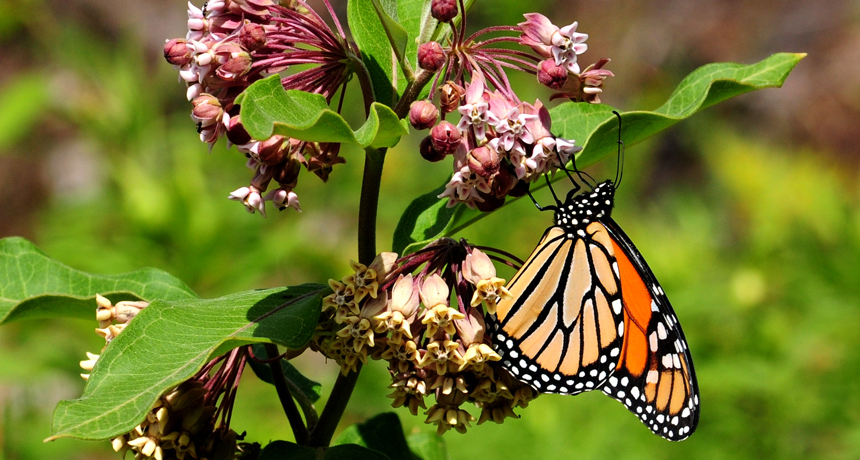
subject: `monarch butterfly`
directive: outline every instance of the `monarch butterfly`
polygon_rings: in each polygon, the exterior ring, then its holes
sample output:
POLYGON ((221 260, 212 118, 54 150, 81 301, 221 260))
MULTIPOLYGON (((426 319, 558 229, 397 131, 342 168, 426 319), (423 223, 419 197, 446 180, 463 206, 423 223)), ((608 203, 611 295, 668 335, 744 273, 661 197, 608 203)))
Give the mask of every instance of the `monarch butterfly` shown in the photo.
MULTIPOLYGON (((542 393, 575 394, 598 389, 622 403, 656 434, 672 441, 685 440, 696 428, 699 416, 699 391, 688 346, 675 314, 659 283, 635 246, 610 215, 620 177, 593 186, 590 192, 576 194, 581 188, 565 168, 574 186, 562 203, 550 187, 557 206, 541 206, 531 197, 538 209, 555 211, 554 225, 547 229, 534 251, 507 285, 512 298, 498 302, 495 319, 491 321, 497 351, 502 357, 502 365, 517 378, 542 393)), ((621 161, 620 115, 619 120, 619 165, 621 161)), ((582 182, 588 183, 573 165, 582 182)))

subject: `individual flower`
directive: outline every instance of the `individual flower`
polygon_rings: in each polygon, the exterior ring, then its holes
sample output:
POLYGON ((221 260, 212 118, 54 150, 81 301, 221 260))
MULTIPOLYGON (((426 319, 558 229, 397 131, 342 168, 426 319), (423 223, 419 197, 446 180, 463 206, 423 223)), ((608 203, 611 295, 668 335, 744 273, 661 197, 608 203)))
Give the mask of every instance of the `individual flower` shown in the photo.
POLYGON ((490 189, 489 185, 484 178, 474 172, 467 165, 462 167, 459 171, 455 172, 450 181, 446 184, 445 189, 437 198, 449 198, 447 206, 451 207, 461 202, 470 208, 474 208, 476 203, 484 200, 479 193, 490 193, 490 189))
POLYGON ((576 32, 579 23, 575 21, 571 24, 560 29, 552 34, 551 41, 552 45, 551 51, 556 65, 563 66, 571 73, 579 74, 580 68, 577 62, 577 55, 584 53, 587 49, 585 42, 589 35, 576 32))
POLYGON ((489 105, 484 98, 484 91, 485 89, 484 80, 479 72, 473 75, 471 82, 467 85, 465 95, 465 103, 457 108, 458 112, 462 115, 457 127, 460 131, 464 131, 471 127, 472 131, 479 142, 483 142, 486 137, 486 129, 488 123, 495 125, 499 121, 496 117, 489 109, 489 105))
POLYGON ((252 186, 250 187, 242 187, 230 193, 228 197, 231 200, 241 202, 249 213, 259 212, 264 217, 266 217, 265 208, 265 202, 258 189, 252 186))

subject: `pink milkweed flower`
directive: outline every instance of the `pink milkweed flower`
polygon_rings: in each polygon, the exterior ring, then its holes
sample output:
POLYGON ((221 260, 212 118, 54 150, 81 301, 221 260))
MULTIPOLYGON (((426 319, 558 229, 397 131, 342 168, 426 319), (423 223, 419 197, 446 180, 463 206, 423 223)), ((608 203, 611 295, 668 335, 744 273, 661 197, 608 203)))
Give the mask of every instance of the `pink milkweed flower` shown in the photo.
POLYGON ((242 187, 230 193, 228 199, 235 201, 240 201, 245 207, 248 212, 253 214, 255 211, 259 211, 262 216, 266 218, 265 207, 265 202, 257 188, 252 186, 253 187, 242 187))
POLYGON ((467 87, 465 97, 467 103, 457 108, 462 116, 457 126, 459 130, 464 132, 471 126, 478 141, 481 142, 486 138, 486 129, 488 123, 497 122, 497 118, 489 109, 489 105, 484 96, 485 85, 483 76, 479 73, 473 73, 471 82, 467 87))
POLYGON ((476 207, 475 203, 485 201, 479 193, 490 193, 490 188, 485 179, 475 173, 467 165, 462 167, 459 171, 455 172, 448 184, 446 184, 445 189, 437 198, 449 198, 447 207, 452 207, 460 202, 473 209, 476 207))
POLYGON ((544 58, 548 58, 552 56, 552 36, 559 31, 559 28, 552 23, 546 16, 538 13, 529 13, 524 15, 527 21, 518 24, 524 34, 520 37, 520 43, 526 46, 530 46, 533 50, 544 58))
POLYGON ((271 201, 276 208, 282 211, 288 207, 295 208, 298 212, 302 212, 302 210, 296 193, 290 188, 286 188, 282 187, 271 191, 262 199, 265 201, 271 201))
POLYGON ((534 141, 534 137, 528 127, 528 124, 538 119, 538 115, 526 113, 523 109, 525 105, 522 104, 512 107, 494 124, 494 128, 499 138, 499 142, 506 152, 514 148, 515 141, 521 141, 526 144, 532 144, 534 141))
POLYGON ((555 64, 559 66, 563 66, 571 73, 579 74, 580 68, 577 62, 577 55, 584 53, 587 49, 587 45, 584 42, 588 39, 588 34, 577 33, 578 21, 562 28, 552 35, 552 54, 555 60, 555 64))
POLYGON ((556 150, 558 154, 558 157, 562 164, 566 164, 569 160, 571 156, 577 153, 582 150, 582 147, 574 145, 575 141, 573 140, 568 140, 560 138, 556 138, 555 141, 556 150))

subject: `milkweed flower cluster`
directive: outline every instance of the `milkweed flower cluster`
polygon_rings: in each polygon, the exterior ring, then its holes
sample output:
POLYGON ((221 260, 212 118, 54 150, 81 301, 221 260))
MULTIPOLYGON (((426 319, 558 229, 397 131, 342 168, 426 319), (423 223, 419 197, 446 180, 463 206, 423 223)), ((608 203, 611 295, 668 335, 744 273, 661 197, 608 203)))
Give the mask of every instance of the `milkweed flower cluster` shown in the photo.
MULTIPOLYGON (((125 453, 131 451, 136 459, 151 458, 158 460, 171 460, 233 458, 251 446, 240 442, 242 437, 228 427, 236 390, 248 356, 246 346, 234 350, 211 361, 193 377, 168 391, 157 400, 142 422, 128 433, 112 438, 111 443, 115 451, 125 453)), ((122 301, 114 305, 105 297, 96 295, 97 307, 96 318, 99 323, 96 333, 106 340, 106 346, 120 334, 134 317, 150 303, 143 301, 122 301)), ((79 363, 86 372, 91 372, 101 355, 87 352, 87 359, 79 363)), ((84 379, 89 379, 90 374, 81 374, 84 379)))
POLYGON ((305 142, 276 135, 264 140, 253 139, 243 127, 236 99, 250 84, 267 76, 282 72, 296 65, 312 66, 281 79, 284 87, 323 95, 329 102, 340 88, 341 96, 352 71, 348 64, 352 53, 336 18, 338 33, 332 31, 322 18, 302 0, 295 0, 279 5, 271 0, 209 0, 202 9, 188 3, 188 31, 185 38, 169 39, 164 46, 164 58, 177 69, 181 80, 187 84, 187 99, 193 103, 191 117, 197 126, 201 141, 213 146, 222 136, 248 158, 246 166, 255 172, 249 186, 241 187, 229 194, 229 199, 241 202, 249 212, 265 215, 267 200, 280 210, 291 208, 302 211, 294 189, 302 166, 327 181, 333 166, 346 161, 339 154, 339 144, 305 142), (272 182, 278 187, 266 193, 272 182))
MULTIPOLYGON (((564 166, 580 148, 573 141, 552 135, 550 113, 539 100, 532 103, 521 101, 511 87, 505 69, 512 69, 535 74, 540 84, 559 91, 550 98, 563 97, 586 102, 598 102, 604 79, 614 74, 602 67, 610 60, 603 59, 581 71, 577 57, 585 52, 587 35, 577 32, 578 23, 559 28, 541 14, 525 14, 526 21, 515 27, 491 27, 465 37, 465 19, 459 27, 451 25, 454 32, 448 47, 432 41, 424 44, 418 49, 418 61, 422 68, 438 73, 430 94, 439 93, 439 108, 430 100, 417 101, 411 106, 410 121, 416 129, 433 129, 421 144, 421 155, 431 161, 440 161, 450 154, 453 158, 453 175, 439 198, 448 198, 448 207, 460 203, 489 212, 500 207, 508 195, 521 196, 528 190, 528 184, 540 176, 564 166), (514 32, 522 35, 495 37, 478 42, 480 36, 500 32, 514 32), (529 51, 494 47, 505 42, 521 45, 529 51), (443 119, 447 113, 459 112, 460 118, 456 125, 443 119), (443 121, 437 123, 440 111, 443 121)), ((433 2, 440 9, 436 18, 447 18, 446 2, 433 2)))
POLYGON ((492 338, 485 331, 484 313, 494 313, 497 300, 511 296, 504 287, 505 281, 498 277, 489 254, 496 258, 513 256, 491 249, 480 250, 463 241, 441 239, 422 250, 400 258, 394 253, 382 253, 368 266, 351 262, 352 273, 341 280, 330 280, 329 284, 334 292, 323 300, 324 311, 312 346, 340 364, 343 374, 356 370, 358 363, 366 363, 368 358, 388 361, 394 407, 404 406, 415 416, 422 407, 428 423, 436 424, 440 434, 452 428, 463 433, 475 419, 460 406, 469 401, 481 408, 480 423, 490 420, 500 423, 507 417, 516 417, 513 408, 524 407, 537 396, 531 387, 519 382, 499 365, 500 356, 493 350, 492 338), (425 400, 431 396, 435 402, 428 408, 425 400))

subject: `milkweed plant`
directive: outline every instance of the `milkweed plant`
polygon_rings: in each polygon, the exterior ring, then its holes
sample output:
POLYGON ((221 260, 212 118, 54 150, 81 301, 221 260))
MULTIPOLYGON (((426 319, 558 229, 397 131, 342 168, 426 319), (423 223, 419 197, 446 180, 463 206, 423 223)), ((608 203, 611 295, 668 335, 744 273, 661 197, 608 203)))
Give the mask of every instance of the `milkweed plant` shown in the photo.
MULTIPOLYGON (((179 279, 153 268, 117 275, 86 274, 53 261, 23 238, 6 238, 0 244, 3 289, 0 317, 4 322, 50 315, 95 318, 106 345, 80 362, 87 384, 81 398, 60 402, 54 414, 52 439, 66 436, 109 442, 119 454, 139 459, 444 458, 444 449, 425 449, 415 443, 438 444, 448 430, 466 434, 473 424, 502 423, 525 416, 538 391, 505 371, 486 325, 499 300, 511 297, 495 268, 500 264, 518 268, 523 261, 491 242, 458 240, 457 232, 545 183, 542 178, 564 168, 587 166, 615 153, 620 123, 600 98, 614 75, 609 57, 588 57, 589 24, 561 24, 538 12, 524 12, 522 23, 472 30, 467 17, 474 0, 348 0, 345 23, 326 0, 320 12, 301 0, 211 0, 201 5, 188 4, 187 36, 165 41, 164 58, 177 72, 191 107, 190 137, 195 129, 208 148, 223 141, 249 171, 247 184, 222 184, 225 196, 252 214, 279 219, 302 219, 301 213, 325 213, 325 209, 302 208, 300 180, 337 181, 341 169, 363 165, 357 232, 357 255, 343 254, 342 271, 316 283, 242 292, 215 299, 201 299, 179 279), (386 155, 419 155, 428 162, 448 162, 452 176, 443 184, 426 183, 429 193, 415 198, 403 213, 390 248, 376 248, 377 211, 386 155), (241 377, 248 369, 274 387, 294 438, 262 445, 243 442, 244 428, 230 423, 241 377), (386 439, 367 438, 370 431, 349 427, 331 444, 363 365, 372 360, 383 361, 391 376, 385 391, 396 409, 363 423, 385 429, 386 439), (341 367, 333 388, 321 390, 290 361, 303 353, 318 353, 341 367), (356 128, 342 118, 346 91, 361 93, 364 121, 356 128), (437 432, 404 440, 397 416, 420 417, 437 432), (512 81, 544 87, 538 100, 521 100, 512 81), (411 130, 423 136, 418 148, 392 150, 411 130), (323 408, 315 407, 322 390, 330 393, 323 408), (530 79, 510 78, 516 72, 530 75, 530 79)), ((654 110, 619 111, 622 140, 629 146, 708 106, 744 92, 780 85, 803 55, 781 53, 750 65, 725 63, 702 66, 682 81, 664 105, 654 110)))

